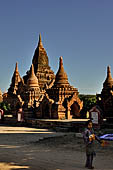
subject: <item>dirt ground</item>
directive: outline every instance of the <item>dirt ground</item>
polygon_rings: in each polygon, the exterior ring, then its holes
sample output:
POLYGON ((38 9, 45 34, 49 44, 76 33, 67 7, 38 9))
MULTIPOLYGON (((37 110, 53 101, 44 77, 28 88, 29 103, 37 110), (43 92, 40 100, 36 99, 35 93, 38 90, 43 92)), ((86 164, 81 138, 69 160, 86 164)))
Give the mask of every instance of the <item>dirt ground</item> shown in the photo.
MULTIPOLYGON (((0 170, 14 170, 12 169, 19 170, 73 170, 78 170, 87 169, 84 167, 85 161, 85 148, 84 143, 82 138, 75 137, 75 133, 62 133, 56 132, 58 133, 45 129, 28 128, 20 127, 14 127, 0 126, 0 170)), ((96 156, 94 159, 94 165, 95 169, 102 170, 113 170, 113 143, 111 140, 108 145, 106 147, 102 147, 97 143, 95 144, 96 156)))

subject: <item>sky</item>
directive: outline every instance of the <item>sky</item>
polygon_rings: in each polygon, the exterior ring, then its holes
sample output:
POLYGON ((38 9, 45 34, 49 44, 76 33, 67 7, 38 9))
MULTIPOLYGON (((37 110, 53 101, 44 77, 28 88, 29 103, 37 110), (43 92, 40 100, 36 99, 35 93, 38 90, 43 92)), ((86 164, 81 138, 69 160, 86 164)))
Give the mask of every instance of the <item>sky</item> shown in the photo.
POLYGON ((10 86, 12 77, 15 67, 16 62, 18 62, 18 66, 19 72, 22 78, 30 68, 32 61, 33 55, 38 43, 39 38, 39 34, 41 33, 43 45, 47 53, 49 60, 49 64, 51 68, 56 75, 59 65, 59 57, 63 55, 63 60, 64 68, 68 76, 69 84, 77 88, 80 94, 94 94, 101 93, 103 86, 103 82, 105 81, 107 73, 107 66, 110 65, 111 69, 111 73, 113 77, 113 0, 9 0, 0 0, 0 88, 2 92, 7 91, 10 86))

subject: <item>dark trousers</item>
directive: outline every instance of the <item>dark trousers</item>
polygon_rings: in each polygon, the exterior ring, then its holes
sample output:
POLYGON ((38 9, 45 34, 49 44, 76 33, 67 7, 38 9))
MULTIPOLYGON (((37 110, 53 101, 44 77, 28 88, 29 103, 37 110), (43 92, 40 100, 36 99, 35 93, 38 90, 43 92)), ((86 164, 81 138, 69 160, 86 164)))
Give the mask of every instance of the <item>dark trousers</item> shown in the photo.
POLYGON ((93 157, 93 153, 91 154, 86 154, 87 159, 86 160, 86 165, 84 166, 88 167, 92 167, 93 157))

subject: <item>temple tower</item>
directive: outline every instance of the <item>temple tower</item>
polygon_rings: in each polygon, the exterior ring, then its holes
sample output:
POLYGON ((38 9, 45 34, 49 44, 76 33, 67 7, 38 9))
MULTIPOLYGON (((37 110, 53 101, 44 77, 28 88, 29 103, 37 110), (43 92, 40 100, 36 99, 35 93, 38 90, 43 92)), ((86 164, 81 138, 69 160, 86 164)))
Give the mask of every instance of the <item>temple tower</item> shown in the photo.
POLYGON ((17 110, 17 106, 18 106, 20 107, 24 102, 19 94, 18 86, 19 84, 22 80, 19 73, 18 69, 18 65, 16 61, 15 71, 14 69, 14 71, 11 82, 10 89, 9 87, 8 92, 3 95, 3 101, 5 101, 9 103, 11 107, 11 112, 15 115, 17 110))
POLYGON ((101 108, 103 111, 105 117, 113 117, 113 78, 112 78, 110 66, 108 66, 107 69, 107 76, 103 84, 103 88, 101 92, 101 94, 97 94, 97 103, 101 108))
POLYGON ((32 108, 36 100, 38 100, 40 92, 40 90, 37 77, 36 76, 34 73, 34 68, 33 63, 31 66, 30 73, 29 77, 27 81, 27 86, 26 90, 27 88, 26 93, 28 93, 29 94, 28 99, 28 104, 27 102, 28 106, 30 106, 31 107, 32 105, 32 108))
POLYGON ((110 90, 112 89, 113 83, 113 79, 111 75, 111 70, 109 65, 107 68, 107 76, 105 82, 103 84, 103 91, 110 90))
POLYGON ((83 104, 78 97, 78 93, 79 94, 77 89, 69 85, 68 78, 66 72, 64 70, 63 63, 63 59, 64 58, 60 57, 59 64, 59 68, 57 73, 55 79, 54 85, 49 89, 47 89, 47 93, 50 99, 54 100, 54 104, 52 106, 52 111, 51 111, 53 119, 54 118, 63 119, 67 118, 68 119, 72 119, 70 118, 79 116, 80 111, 82 108, 83 104))
POLYGON ((40 88, 43 89, 47 86, 49 86, 51 84, 55 77, 54 73, 51 69, 49 65, 49 61, 46 51, 43 46, 41 38, 41 33, 39 36, 39 40, 38 45, 35 51, 32 62, 34 66, 34 71, 36 76, 37 76, 40 88))
POLYGON ((8 89, 8 93, 11 93, 16 94, 18 89, 18 85, 21 80, 21 79, 18 69, 18 65, 16 61, 16 63, 15 70, 12 77, 10 88, 8 89))

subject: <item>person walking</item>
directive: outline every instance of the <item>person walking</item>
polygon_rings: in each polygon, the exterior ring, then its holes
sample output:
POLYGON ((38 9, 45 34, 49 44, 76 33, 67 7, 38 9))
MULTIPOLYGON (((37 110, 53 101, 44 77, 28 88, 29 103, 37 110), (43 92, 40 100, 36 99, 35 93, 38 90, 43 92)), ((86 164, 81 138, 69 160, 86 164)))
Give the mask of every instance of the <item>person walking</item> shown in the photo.
POLYGON ((20 108, 19 109, 17 113, 17 118, 18 122, 23 122, 24 120, 24 116, 22 107, 20 108))
POLYGON ((89 169, 94 169, 93 165, 92 167, 93 161, 93 157, 97 155, 96 154, 94 148, 94 141, 97 140, 100 144, 101 142, 101 141, 99 137, 94 134, 93 125, 91 120, 89 120, 86 122, 86 126, 87 126, 83 134, 84 141, 86 146, 86 162, 85 167, 89 169))

